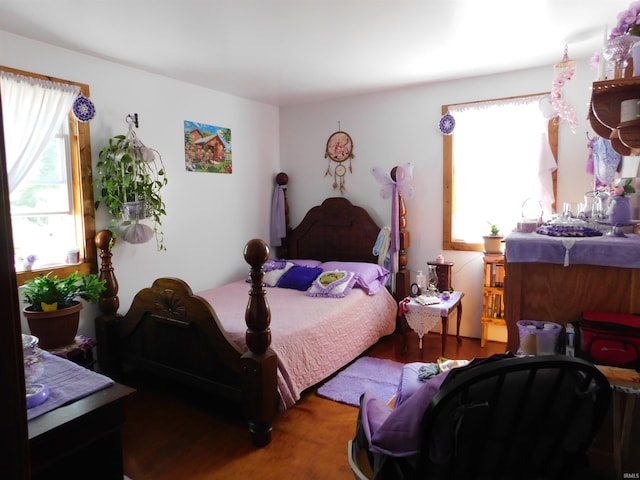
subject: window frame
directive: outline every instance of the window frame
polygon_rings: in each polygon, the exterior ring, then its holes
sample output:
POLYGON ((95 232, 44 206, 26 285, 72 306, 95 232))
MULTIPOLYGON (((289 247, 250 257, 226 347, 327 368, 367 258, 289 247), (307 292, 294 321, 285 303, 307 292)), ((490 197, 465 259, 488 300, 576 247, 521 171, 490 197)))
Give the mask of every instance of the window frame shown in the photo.
MULTIPOLYGON (((443 135, 443 236, 442 240, 443 250, 477 251, 482 252, 485 246, 481 243, 473 243, 461 241, 457 241, 452 238, 453 211, 454 193, 454 179, 453 164, 454 156, 453 145, 454 132, 450 135, 443 135)), ((557 164, 558 162, 558 119, 555 117, 548 121, 548 135, 550 147, 557 164)), ((549 92, 532 94, 477 101, 442 105, 442 115, 444 115, 449 111, 449 107, 456 106, 515 99, 548 94, 549 92)), ((553 208, 555 211, 557 198, 557 169, 552 172, 552 178, 554 197, 553 208)))
MULTIPOLYGON (((95 244, 95 214, 93 190, 92 164, 90 130, 89 123, 79 122, 71 112, 69 118, 69 133, 71 160, 71 168, 73 187, 74 215, 77 231, 82 232, 83 244, 81 248, 81 264, 50 266, 22 272, 16 272, 17 285, 23 285, 26 281, 49 272, 63 279, 75 271, 81 274, 97 273, 98 269, 97 260, 97 248, 95 244)), ((87 84, 66 80, 11 68, 0 65, 0 70, 29 77, 78 86, 85 97, 90 97, 90 89, 87 84)))

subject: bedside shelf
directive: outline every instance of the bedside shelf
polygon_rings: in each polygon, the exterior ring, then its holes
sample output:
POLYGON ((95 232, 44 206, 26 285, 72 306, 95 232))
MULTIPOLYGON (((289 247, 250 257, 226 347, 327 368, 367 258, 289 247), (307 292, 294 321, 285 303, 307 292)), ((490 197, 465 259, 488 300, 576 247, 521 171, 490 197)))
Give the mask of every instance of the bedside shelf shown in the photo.
POLYGON ((487 339, 488 329, 490 325, 506 326, 504 318, 504 283, 505 273, 504 256, 485 256, 483 257, 484 265, 483 296, 482 326, 481 347, 484 347, 487 339))

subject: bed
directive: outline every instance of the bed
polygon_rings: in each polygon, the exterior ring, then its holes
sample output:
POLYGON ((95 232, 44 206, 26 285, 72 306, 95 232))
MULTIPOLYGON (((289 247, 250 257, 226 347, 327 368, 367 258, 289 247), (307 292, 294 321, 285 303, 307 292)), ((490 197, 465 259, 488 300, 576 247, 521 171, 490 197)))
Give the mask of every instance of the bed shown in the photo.
POLYGON ((247 277, 212 289, 194 293, 185 281, 175 278, 159 278, 136 294, 126 314, 118 314, 117 282, 111 261, 112 234, 106 229, 96 234, 96 244, 101 251, 100 276, 108 282, 98 305, 102 313, 96 320, 99 366, 104 373, 120 380, 131 369, 138 369, 242 403, 254 446, 262 446, 270 443, 272 426, 278 411, 292 407, 304 391, 338 371, 396 328, 397 302, 385 286, 388 274, 371 251, 381 229, 365 210, 342 197, 333 197, 312 208, 296 228, 288 228, 276 256, 262 239, 252 239, 244 247, 244 258, 251 268, 247 277))

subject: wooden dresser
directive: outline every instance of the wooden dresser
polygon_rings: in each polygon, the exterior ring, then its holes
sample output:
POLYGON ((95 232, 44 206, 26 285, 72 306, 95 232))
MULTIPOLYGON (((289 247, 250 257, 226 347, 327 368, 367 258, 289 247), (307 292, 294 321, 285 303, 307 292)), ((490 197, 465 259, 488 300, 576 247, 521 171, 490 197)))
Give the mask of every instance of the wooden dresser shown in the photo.
POLYGON ((640 314, 640 235, 629 234, 624 238, 606 236, 598 237, 570 239, 525 233, 511 233, 506 240, 506 271, 504 292, 505 298, 505 317, 508 333, 507 349, 513 352, 517 351, 519 344, 517 320, 534 320, 555 322, 562 325, 579 319, 583 311, 594 310, 640 314))

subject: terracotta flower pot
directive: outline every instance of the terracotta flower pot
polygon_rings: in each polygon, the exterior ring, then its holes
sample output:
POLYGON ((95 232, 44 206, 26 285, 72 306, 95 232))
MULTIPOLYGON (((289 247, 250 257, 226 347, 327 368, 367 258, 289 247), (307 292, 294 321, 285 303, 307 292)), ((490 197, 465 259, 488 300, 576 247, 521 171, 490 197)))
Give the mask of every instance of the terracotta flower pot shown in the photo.
POLYGON ((31 334, 39 338, 39 346, 44 349, 49 350, 59 348, 73 343, 78 329, 80 313, 83 306, 81 302, 76 302, 70 307, 48 312, 34 311, 29 307, 24 308, 23 312, 28 323, 31 334))

